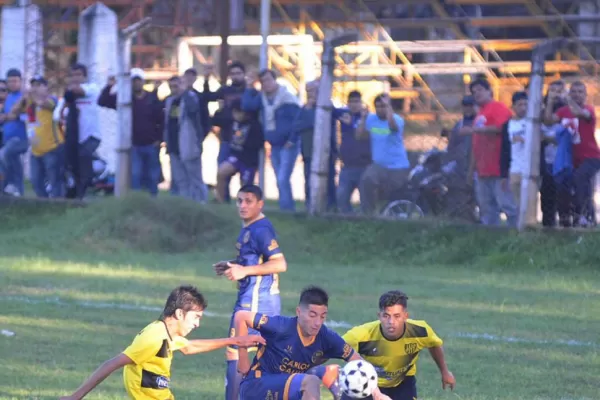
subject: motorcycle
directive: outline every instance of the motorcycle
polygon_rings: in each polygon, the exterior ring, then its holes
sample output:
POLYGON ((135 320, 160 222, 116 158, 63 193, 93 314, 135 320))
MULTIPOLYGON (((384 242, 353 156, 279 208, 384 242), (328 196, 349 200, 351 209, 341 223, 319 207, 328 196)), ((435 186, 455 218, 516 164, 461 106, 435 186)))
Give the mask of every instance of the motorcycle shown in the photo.
MULTIPOLYGON (((456 161, 443 162, 447 155, 446 152, 434 149, 420 155, 416 166, 410 171, 406 185, 396 192, 392 193, 389 202, 381 211, 381 216, 397 219, 418 219, 430 215, 438 216, 442 215, 457 216, 466 212, 468 220, 476 221, 476 210, 474 198, 470 202, 467 210, 457 210, 450 198, 449 192, 462 190, 452 186, 452 178, 457 165, 456 161)), ((468 194, 469 197, 474 197, 468 194)))
MULTIPOLYGON (((92 165, 93 167, 93 176, 89 188, 91 194, 96 195, 102 194, 106 196, 114 195, 115 177, 108 168, 108 163, 96 153, 94 153, 92 165)), ((71 171, 67 170, 65 176, 67 195, 68 198, 75 198, 75 180, 71 171)))

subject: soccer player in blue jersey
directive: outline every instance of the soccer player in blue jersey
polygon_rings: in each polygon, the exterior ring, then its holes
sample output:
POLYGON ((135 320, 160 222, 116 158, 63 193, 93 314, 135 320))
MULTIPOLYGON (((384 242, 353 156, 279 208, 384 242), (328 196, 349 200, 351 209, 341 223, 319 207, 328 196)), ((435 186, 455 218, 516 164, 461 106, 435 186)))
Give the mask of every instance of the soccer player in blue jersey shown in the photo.
MULTIPOLYGON (((239 348, 239 371, 246 376, 240 386, 240 400, 248 400, 280 399, 285 400, 320 400, 321 379, 335 397, 339 398, 339 388, 337 384, 338 368, 334 365, 326 366, 322 365, 329 359, 357 360, 362 358, 336 332, 324 326, 328 310, 328 295, 323 289, 312 286, 302 290, 296 317, 270 316, 249 311, 238 311, 235 316, 235 326, 237 335, 245 335, 252 329, 258 330, 267 343, 260 346, 251 366, 248 357, 247 349, 239 348)), ((388 396, 382 395, 377 388, 372 396, 378 400, 389 400, 388 396)))
MULTIPOLYGON (((239 191, 237 197, 237 206, 243 225, 236 244, 238 254, 235 260, 228 262, 221 262, 214 265, 217 275, 222 275, 233 281, 237 281, 239 290, 233 313, 244 311, 270 316, 279 314, 281 309, 279 285, 279 274, 286 271, 287 265, 285 258, 278 244, 274 228, 268 219, 263 215, 262 210, 264 205, 262 189, 255 185, 245 185, 239 191)), ((226 354, 227 364, 225 387, 225 400, 238 400, 238 392, 241 379, 237 366, 238 354, 238 349, 232 346, 227 348, 226 354)), ((230 337, 236 336, 236 331, 234 325, 234 316, 232 315, 230 327, 230 337)))

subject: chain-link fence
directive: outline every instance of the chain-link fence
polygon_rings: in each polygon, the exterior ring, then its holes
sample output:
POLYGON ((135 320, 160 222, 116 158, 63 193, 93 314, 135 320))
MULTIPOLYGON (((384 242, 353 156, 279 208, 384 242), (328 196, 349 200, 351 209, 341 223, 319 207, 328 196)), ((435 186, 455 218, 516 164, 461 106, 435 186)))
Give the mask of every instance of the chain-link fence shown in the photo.
MULTIPOLYGON (((520 206, 521 182, 528 177, 523 168, 527 94, 521 91, 515 95, 511 105, 490 101, 496 108, 490 112, 487 105, 478 105, 475 97, 466 97, 463 103, 462 118, 447 127, 435 126, 436 132, 417 133, 412 125, 406 122, 401 130, 401 145, 392 141, 383 147, 404 147, 408 164, 399 168, 404 172, 398 173, 373 159, 361 166, 347 165, 343 152, 344 140, 352 140, 344 130, 344 112, 352 114, 349 110, 337 114, 336 135, 337 151, 332 153, 335 162, 329 172, 333 177, 327 196, 328 210, 338 212, 368 213, 398 219, 416 219, 420 218, 453 219, 489 225, 515 224, 520 206), (497 132, 490 134, 485 131, 485 126, 497 126, 497 132), (372 203, 367 210, 364 206, 365 196, 372 203), (347 198, 352 202, 352 210, 345 207, 347 198)), ((547 99, 544 107, 553 107, 543 128, 542 150, 539 157, 540 177, 536 180, 538 209, 537 221, 545 226, 595 226, 595 211, 598 203, 596 171, 596 160, 600 159, 594 135, 593 107, 589 107, 589 121, 582 117, 568 117, 578 102, 584 110, 586 102, 572 90, 583 86, 575 82, 561 83, 560 106, 549 104, 547 99)), ((307 188, 305 183, 310 170, 305 164, 306 156, 300 151, 289 179, 296 210, 305 210, 307 188)), ((210 134, 204 143, 203 166, 204 178, 207 184, 216 184, 219 140, 210 134)), ((270 147, 267 143, 267 158, 265 192, 268 199, 279 200, 278 180, 270 162, 270 147)), ((382 121, 385 127, 375 124, 371 129, 371 136, 385 132, 386 117, 373 113, 367 117, 382 121)), ((169 180, 168 159, 163 157, 165 177, 169 180)), ((235 178, 230 187, 231 194, 239 188, 239 181, 235 178)), ((374 147, 367 139, 358 145, 374 147)), ((359 123, 355 119, 354 136, 359 123)), ((399 154, 387 149, 396 156, 402 158, 399 154)))

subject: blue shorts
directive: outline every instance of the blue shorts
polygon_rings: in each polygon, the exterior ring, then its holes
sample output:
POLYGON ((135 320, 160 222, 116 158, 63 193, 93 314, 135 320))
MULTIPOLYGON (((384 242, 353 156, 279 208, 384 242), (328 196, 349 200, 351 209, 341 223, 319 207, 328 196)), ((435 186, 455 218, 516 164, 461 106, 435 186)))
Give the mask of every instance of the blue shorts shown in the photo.
MULTIPOLYGON (((281 311, 281 303, 280 294, 274 295, 265 295, 261 297, 256 308, 256 312, 269 316, 280 315, 281 311)), ((252 306, 253 305, 240 301, 239 298, 234 307, 233 313, 230 321, 229 332, 229 336, 232 337, 236 335, 234 324, 234 319, 236 311, 253 311, 252 306)), ((237 346, 229 346, 226 351, 237 352, 237 346)), ((249 329, 249 334, 259 335, 259 332, 253 329, 249 329)), ((251 351, 256 350, 255 348, 250 348, 247 350, 251 351)))
POLYGON ((234 166, 237 171, 240 175, 240 180, 242 185, 253 184, 256 172, 256 168, 250 167, 246 165, 235 156, 231 156, 227 158, 227 162, 234 166))
POLYGON ((302 396, 301 385, 302 387, 302 381, 306 374, 277 374, 261 375, 259 371, 251 371, 249 375, 243 380, 240 386, 240 400, 263 400, 267 399, 290 400, 301 400, 302 396))

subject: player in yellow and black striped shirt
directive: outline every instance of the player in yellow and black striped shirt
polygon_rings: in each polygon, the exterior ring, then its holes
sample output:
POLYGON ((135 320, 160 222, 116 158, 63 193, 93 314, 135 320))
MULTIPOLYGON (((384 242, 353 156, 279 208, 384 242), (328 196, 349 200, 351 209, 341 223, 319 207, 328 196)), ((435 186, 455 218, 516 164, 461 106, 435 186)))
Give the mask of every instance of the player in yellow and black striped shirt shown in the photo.
POLYGON ((378 385, 382 393, 388 396, 393 400, 413 400, 417 398, 416 378, 418 354, 421 350, 427 348, 438 366, 442 376, 442 386, 453 389, 455 384, 455 378, 447 368, 442 347, 443 342, 425 321, 408 319, 407 304, 408 297, 400 291, 390 291, 381 296, 379 302, 379 320, 355 327, 348 331, 343 337, 348 344, 366 360, 374 366, 378 374, 378 385))
POLYGON ((126 390, 131 399, 140 400, 171 400, 175 398, 170 390, 170 370, 173 352, 178 350, 187 355, 211 351, 233 345, 241 347, 250 347, 265 343, 264 339, 257 335, 221 339, 189 340, 185 338, 191 331, 199 326, 206 304, 203 296, 193 286, 182 286, 173 290, 168 298, 163 312, 159 320, 153 322, 144 328, 136 337, 130 346, 118 355, 102 364, 72 395, 60 398, 63 400, 80 400, 116 370, 124 367, 123 377, 126 390))

